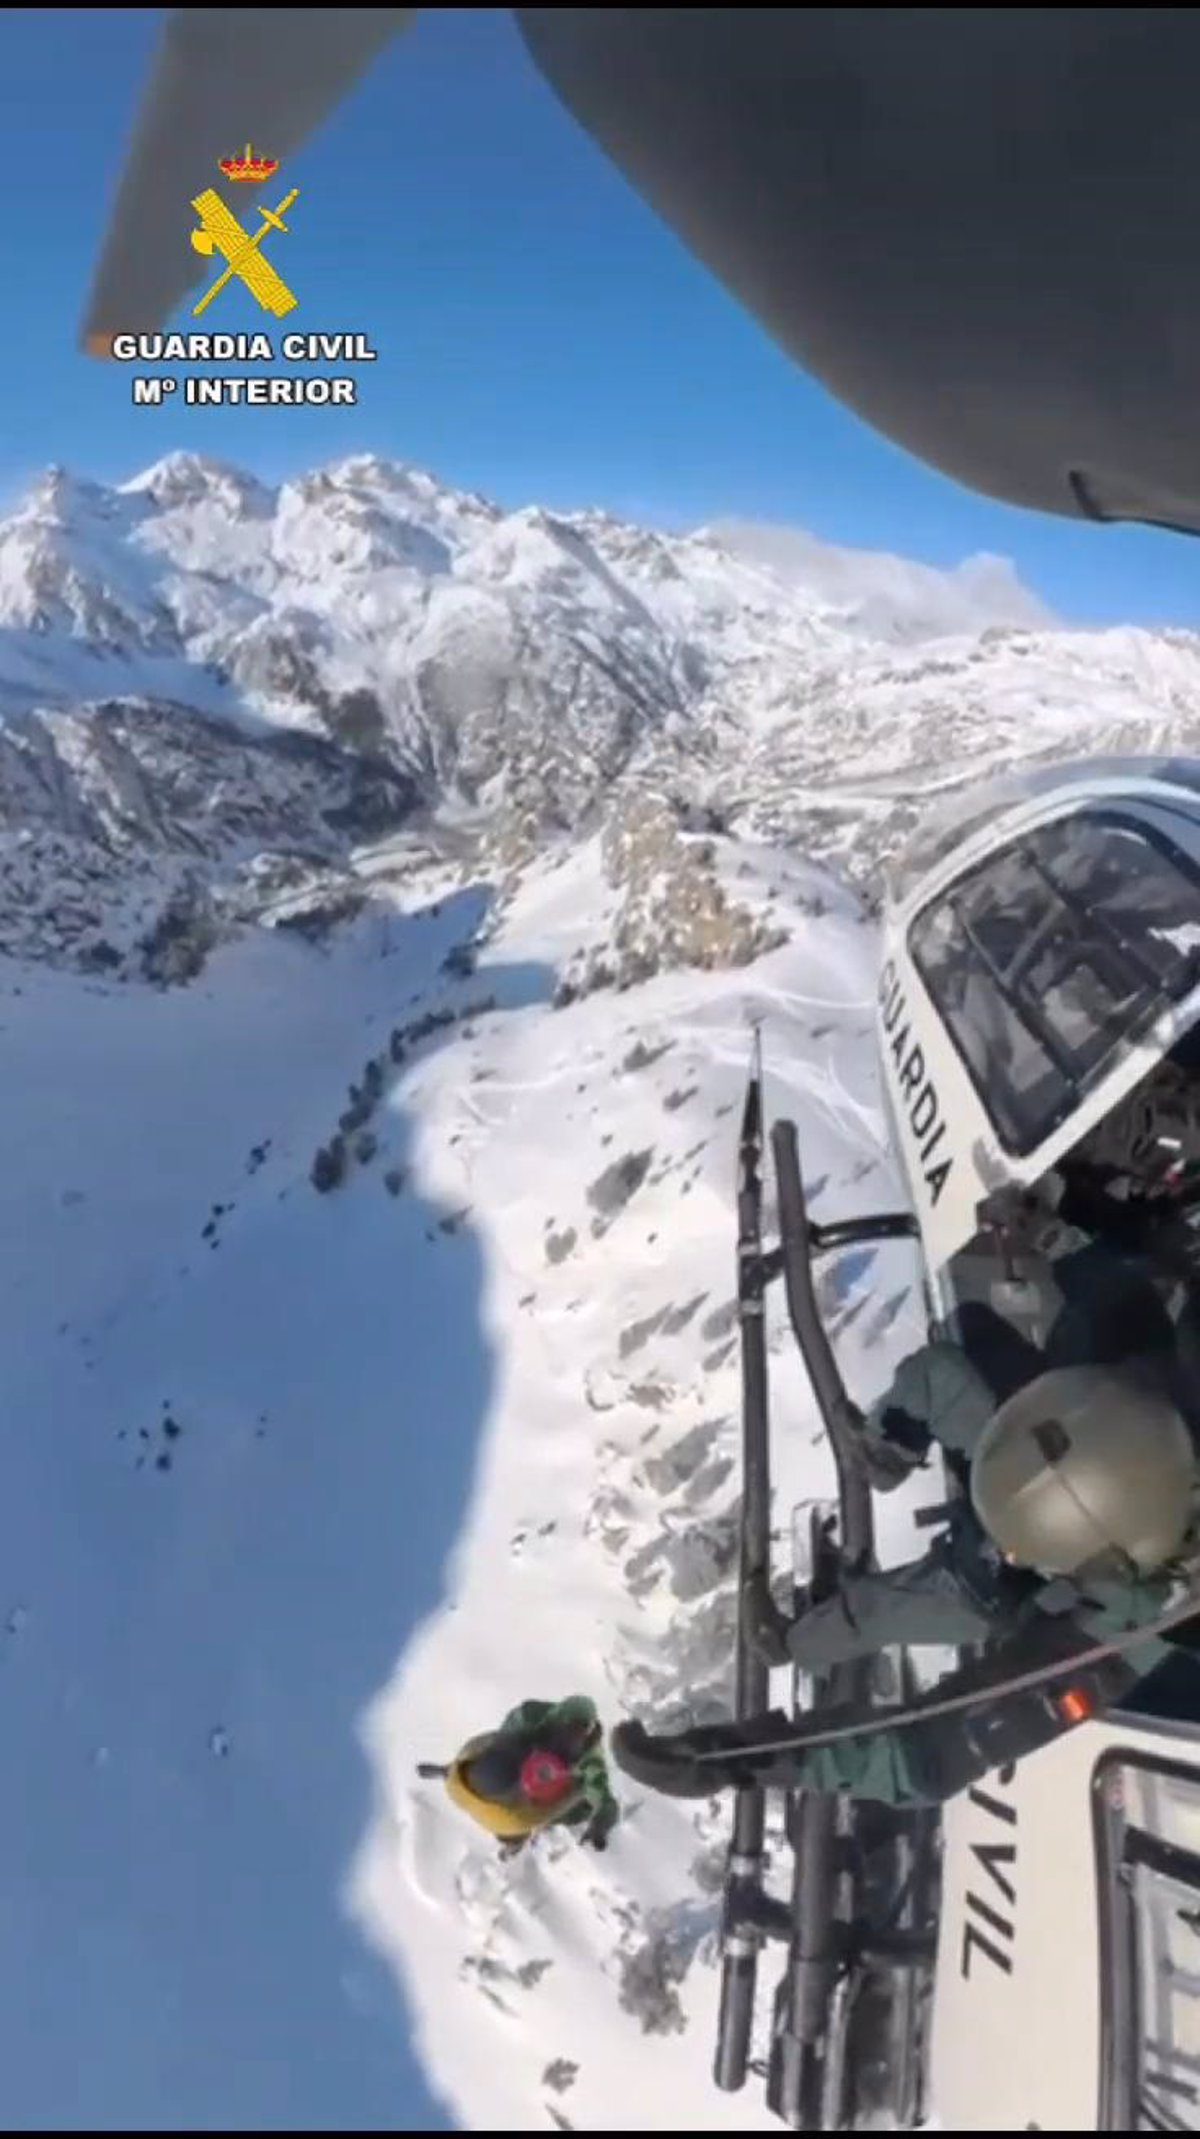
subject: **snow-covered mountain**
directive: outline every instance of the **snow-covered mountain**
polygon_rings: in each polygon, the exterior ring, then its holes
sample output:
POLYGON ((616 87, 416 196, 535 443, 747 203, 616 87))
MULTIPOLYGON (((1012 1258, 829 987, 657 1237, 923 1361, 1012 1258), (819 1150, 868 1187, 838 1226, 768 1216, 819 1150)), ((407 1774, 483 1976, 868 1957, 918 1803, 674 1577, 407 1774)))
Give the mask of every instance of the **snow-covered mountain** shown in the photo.
POLYGON ((243 472, 179 453, 117 489, 51 471, 0 525, 0 949, 135 972, 164 909, 200 903, 215 935, 273 909, 280 882, 318 906, 348 895, 351 851, 408 823, 439 849, 510 866, 556 832, 586 832, 637 795, 684 823, 786 844, 860 874, 908 828, 926 793, 1021 757, 1128 745, 1196 744, 1200 641, 1185 632, 1061 631, 1000 561, 976 558, 953 574, 821 545, 795 532, 730 526, 674 538, 591 512, 508 511, 415 470, 360 455, 272 490, 243 472))
MULTIPOLYGON (((0 1921, 7 2118, 29 2128, 397 2129, 413 2108, 408 2026, 433 2093, 463 2129, 752 2130, 768 2124, 759 2102, 710 2087, 717 1882, 726 1812, 625 1794, 625 1818, 603 1859, 552 1836, 505 1864, 416 1770, 529 1694, 592 1691, 608 1717, 719 1713, 728 1693, 737 1479, 732 1176, 751 1021, 763 1022, 770 1110, 794 1114, 819 1215, 894 1202, 870 1045, 876 936, 862 879, 930 792, 1026 754, 1200 743, 1200 643, 1184 633, 1064 632, 994 563, 947 576, 739 529, 668 538, 593 514, 510 513, 411 470, 360 457, 273 491, 238 471, 175 455, 118 490, 53 472, 0 527, 0 1321, 5 1361, 0 1693, 7 1707, 0 1818, 11 1848, 0 1921)), ((919 1328, 910 1252, 901 1243, 843 1256, 822 1282, 851 1387, 867 1399, 919 1328)), ((813 1403, 783 1330, 772 1325, 782 1525, 791 1500, 829 1484, 813 1403)))

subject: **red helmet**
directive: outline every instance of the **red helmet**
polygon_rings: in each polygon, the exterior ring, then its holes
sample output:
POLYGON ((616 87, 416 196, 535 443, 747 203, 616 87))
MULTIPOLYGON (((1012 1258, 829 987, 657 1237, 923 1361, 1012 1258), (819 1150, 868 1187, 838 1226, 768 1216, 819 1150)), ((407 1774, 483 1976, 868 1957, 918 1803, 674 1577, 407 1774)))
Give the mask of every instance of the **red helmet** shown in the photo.
POLYGON ((557 1753, 536 1748, 526 1756, 521 1768, 520 1783, 522 1796, 530 1803, 540 1806, 553 1805, 569 1795, 574 1786, 574 1777, 570 1767, 557 1753))

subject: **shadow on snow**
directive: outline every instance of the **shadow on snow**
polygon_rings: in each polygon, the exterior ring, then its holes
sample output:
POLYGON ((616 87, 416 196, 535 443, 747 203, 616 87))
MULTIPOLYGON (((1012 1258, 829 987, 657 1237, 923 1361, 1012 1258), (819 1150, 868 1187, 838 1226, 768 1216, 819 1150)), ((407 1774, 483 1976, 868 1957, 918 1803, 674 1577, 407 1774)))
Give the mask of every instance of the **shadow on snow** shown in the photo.
MULTIPOLYGON (((0 1660, 8 1749, 0 1790, 10 1866, 0 1938, 7 1988, 4 2032, 8 2116, 37 2128, 445 2129, 406 2043, 392 1975, 344 1913, 342 1891, 367 1822, 373 1783, 358 1730, 416 1625, 434 1606, 468 1498, 494 1374, 480 1315, 484 1272, 477 1234, 413 1192, 389 1196, 382 1172, 411 1161, 412 1129, 400 1087, 380 1111, 381 1153, 329 1198, 309 1188, 307 1159, 332 1128, 346 1080, 406 1014, 401 985, 436 1000, 442 953, 477 906, 466 893, 410 923, 425 950, 380 964, 357 1034, 328 1032, 324 1060, 309 996, 294 1032, 250 980, 234 999, 208 991, 230 1031, 210 1062, 215 1091, 171 1092, 207 1028, 196 999, 134 996, 98 1020, 87 1083, 71 1085, 86 1113, 106 1075, 132 1079, 125 1149, 108 1108, 108 1154, 81 1131, 70 1146, 74 1202, 41 1241, 32 1237, 37 1160, 22 1191, 14 1129, 11 1222, 28 1233, 22 1281, 33 1294, 62 1285, 56 1308, 96 1294, 95 1253, 108 1238, 112 1308, 35 1345, 13 1293, 20 1257, 5 1264, 17 1367, 0 1436, 11 1488, 0 1507, 0 1554, 22 1608, 0 1660), (243 1048, 267 1105, 270 1046, 292 1056, 275 1096, 293 1115, 212 1241, 165 1228, 133 1298, 120 1278, 120 1183, 169 1152, 219 1197, 204 1139, 220 1144, 225 1049, 243 1048), (78 1265, 78 1296, 68 1227, 103 1193, 111 1201, 78 1265), (148 1054, 156 1082, 136 1084, 148 1054)), ((482 968, 455 999, 493 994, 508 1012, 547 1000, 554 975, 537 967, 482 968)), ((28 1058, 8 1065, 36 1113, 38 1047, 26 1028, 28 1058)), ((56 1017, 84 998, 46 985, 56 1017)), ((237 1105, 262 1122, 256 1090, 241 1090, 237 1105)), ((455 1032, 435 1032, 404 1075, 455 1032)), ((308 959, 309 990, 334 969, 308 959)))

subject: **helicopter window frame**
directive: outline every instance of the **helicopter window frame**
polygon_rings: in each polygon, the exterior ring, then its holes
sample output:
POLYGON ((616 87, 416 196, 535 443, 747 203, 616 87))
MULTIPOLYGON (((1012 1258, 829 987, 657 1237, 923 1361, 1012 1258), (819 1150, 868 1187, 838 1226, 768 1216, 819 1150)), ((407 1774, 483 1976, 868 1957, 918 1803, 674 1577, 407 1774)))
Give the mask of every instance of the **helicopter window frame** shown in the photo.
POLYGON ((1169 1933, 1163 1920, 1173 1911, 1191 1932, 1200 1931, 1200 1854, 1128 1816, 1120 1775, 1132 1771, 1153 1781, 1190 1787, 1200 1800, 1200 1770, 1195 1763, 1141 1750, 1126 1743, 1108 1747, 1094 1764, 1090 1785, 1097 1907, 1097 1961, 1099 1977, 1098 2131, 1200 2131, 1200 2068, 1194 2052, 1161 2033, 1163 1985, 1181 1986, 1179 1993, 1200 2002, 1195 1971, 1178 1972, 1164 1943, 1169 1933), (1187 1896, 1183 1908, 1176 1907, 1172 1892, 1187 1896), (1191 1895, 1196 1896, 1197 1910, 1187 1909, 1191 1895))
POLYGON ((1179 970, 1171 978, 1155 974, 1142 945, 1126 943, 1117 917, 1088 903, 1086 889, 1057 880, 1053 856, 1045 852, 1053 837, 1076 825, 1122 832, 1155 853, 1171 875, 1197 893, 1196 920, 1200 928, 1200 864, 1157 826, 1131 811, 1110 805, 1067 812, 1019 833, 929 898, 910 919, 906 932, 909 956, 1006 1155, 1025 1159, 1054 1133, 1168 1005, 1184 998, 1200 981, 1200 944, 1181 954, 1179 970), (991 1007, 1024 1049, 1028 1082, 998 1078, 995 1044, 984 1038, 982 1051, 946 1004, 945 976, 929 956, 929 935, 948 920, 958 940, 948 951, 960 974, 991 989, 991 1007), (971 895, 1016 862, 1041 883, 1044 908, 1039 922, 1002 964, 980 935, 979 916, 970 914, 971 895), (1087 1039, 1073 1047, 1046 1011, 1046 994, 1083 972, 1112 1003, 1108 1019, 1097 1019, 1087 1039), (1053 973, 1030 995, 1030 968, 1054 948, 1054 907, 1069 922, 1085 921, 1090 940, 1085 957, 1058 957, 1053 973), (1048 1094, 1040 1104, 1027 1096, 1045 1087, 1048 1094))
MULTIPOLYGON (((1050 798, 1063 781, 1063 768, 1060 764, 1047 767, 1027 767, 954 788, 909 834, 899 850, 885 858, 883 866, 893 904, 905 904, 921 885, 968 838, 974 837, 989 819, 995 820, 1015 806, 1050 798)), ((1129 757, 1121 753, 1100 755, 1077 762, 1077 775, 1102 781, 1127 780, 1151 781, 1200 795, 1200 759, 1177 755, 1166 757, 1129 757)), ((1180 796, 1150 796, 1156 807, 1178 807, 1180 796)))

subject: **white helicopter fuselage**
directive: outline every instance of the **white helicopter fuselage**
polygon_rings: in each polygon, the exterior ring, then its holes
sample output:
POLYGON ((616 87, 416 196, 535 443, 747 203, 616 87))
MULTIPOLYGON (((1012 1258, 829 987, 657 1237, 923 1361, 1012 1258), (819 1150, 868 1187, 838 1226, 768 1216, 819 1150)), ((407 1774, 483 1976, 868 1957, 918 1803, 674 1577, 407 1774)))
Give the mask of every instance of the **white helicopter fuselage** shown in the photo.
MULTIPOLYGON (((920 834, 895 877, 885 922, 878 1010, 883 1079, 891 1130, 917 1220, 930 1313, 937 1324, 969 1290, 964 1273, 981 1262, 981 1204, 999 1188, 1034 1188, 1135 1089, 1200 1017, 1200 763, 1143 759, 1040 768, 972 794, 957 818, 920 834), (1124 990, 1125 1026, 1112 1005, 1124 990)), ((1147 1716, 1130 1707, 1081 1726, 943 1807, 941 1917, 928 2060, 929 2109, 944 2129, 968 2131, 1200 2130, 1200 1705, 1184 1668, 1177 1705, 1147 1716)))
POLYGON ((929 2062, 932 2113, 947 2131, 1200 2130, 1200 1728, 1183 1722, 1118 1714, 1071 1731, 1043 1750, 996 1774, 944 1810, 942 1904, 929 2062))
POLYGON ((1116 761, 1119 771, 1101 759, 1088 766, 1040 771, 1006 784, 1013 800, 987 813, 925 871, 902 883, 885 916, 879 995, 880 1040, 885 1094, 895 1142, 917 1217, 928 1278, 936 1286, 948 1262, 976 1234, 978 1204, 989 1192, 1007 1183, 1032 1185, 1132 1090, 1200 1016, 1200 969, 1187 993, 1167 1002, 1075 1093, 1060 1120, 1026 1150, 1011 1149, 949 1029, 943 1005, 935 998, 914 945, 922 923, 991 866, 998 865, 1033 832, 1071 818, 1117 816, 1132 828, 1142 826, 1149 840, 1164 839, 1198 871, 1195 899, 1196 942, 1200 945, 1200 766, 1195 788, 1171 779, 1160 761, 1116 761))

